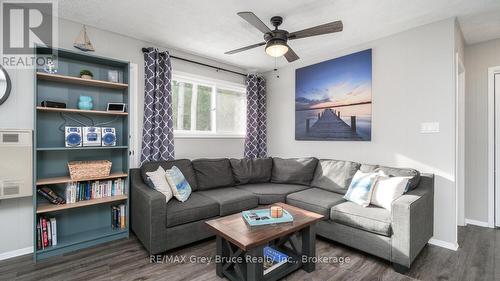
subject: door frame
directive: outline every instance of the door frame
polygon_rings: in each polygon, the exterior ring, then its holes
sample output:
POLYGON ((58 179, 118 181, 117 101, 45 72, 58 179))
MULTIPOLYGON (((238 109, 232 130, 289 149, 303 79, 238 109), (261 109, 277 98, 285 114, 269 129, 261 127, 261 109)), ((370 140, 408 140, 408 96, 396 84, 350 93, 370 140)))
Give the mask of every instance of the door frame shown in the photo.
POLYGON ((456 134, 455 154, 456 188, 457 189, 456 196, 457 211, 456 214, 456 221, 458 226, 465 226, 465 165, 465 91, 465 76, 466 70, 463 62, 458 53, 456 53, 456 105, 455 110, 456 126, 455 130, 456 134))
MULTIPOLYGON (((496 184, 495 181, 500 182, 500 178, 495 177, 495 152, 496 154, 495 145, 495 140, 497 136, 495 136, 495 121, 496 117, 495 106, 495 75, 500 74, 500 66, 497 66, 488 68, 488 227, 493 228, 500 225, 500 218, 495 218, 495 206, 500 209, 500 200, 495 200, 495 194, 500 195, 500 184, 496 184), (495 192, 497 185, 499 192, 495 192)), ((500 133, 499 131, 498 137, 500 137, 500 133)), ((498 111, 500 115, 500 108, 498 111)))
POLYGON ((138 64, 134 63, 130 63, 129 66, 130 79, 129 80, 129 102, 128 106, 129 116, 129 165, 130 168, 139 168, 140 164, 141 141, 140 136, 139 127, 140 121, 138 99, 139 89, 138 91, 139 81, 139 73, 138 64))

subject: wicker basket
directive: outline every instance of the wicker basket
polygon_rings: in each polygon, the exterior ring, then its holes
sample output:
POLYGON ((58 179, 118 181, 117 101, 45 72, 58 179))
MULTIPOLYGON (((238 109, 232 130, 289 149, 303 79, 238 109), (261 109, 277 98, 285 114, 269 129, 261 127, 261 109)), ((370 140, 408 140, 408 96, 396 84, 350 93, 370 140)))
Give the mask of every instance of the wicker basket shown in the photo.
POLYGON ((88 180, 98 178, 106 177, 110 175, 111 168, 112 162, 105 160, 97 160, 93 161, 72 161, 68 163, 68 166, 71 179, 75 181, 82 180, 88 180))

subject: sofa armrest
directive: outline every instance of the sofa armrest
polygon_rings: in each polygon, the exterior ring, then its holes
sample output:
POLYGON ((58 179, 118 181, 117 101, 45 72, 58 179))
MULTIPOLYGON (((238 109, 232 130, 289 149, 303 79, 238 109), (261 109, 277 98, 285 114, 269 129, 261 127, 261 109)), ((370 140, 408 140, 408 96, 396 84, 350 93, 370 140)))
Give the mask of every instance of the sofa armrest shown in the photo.
POLYGON ((130 198, 131 214, 131 228, 150 254, 156 254, 166 251, 166 200, 163 194, 147 186, 143 181, 140 173, 140 169, 130 169, 131 194, 130 198))
POLYGON ((433 235, 434 205, 434 174, 422 174, 419 184, 416 188, 397 199, 392 204, 392 213, 391 211, 393 233, 392 240, 392 256, 391 261, 409 268, 411 264, 421 250, 433 235))

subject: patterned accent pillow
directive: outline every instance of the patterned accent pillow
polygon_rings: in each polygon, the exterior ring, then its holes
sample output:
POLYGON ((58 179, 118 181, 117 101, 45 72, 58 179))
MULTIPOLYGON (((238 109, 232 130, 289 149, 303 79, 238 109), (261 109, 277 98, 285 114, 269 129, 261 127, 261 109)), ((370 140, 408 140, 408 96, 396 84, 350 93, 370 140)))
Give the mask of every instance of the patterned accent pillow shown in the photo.
POLYGON ((146 175, 147 175, 155 190, 159 191, 160 192, 165 195, 167 203, 173 196, 172 190, 167 180, 166 176, 166 172, 160 165, 157 170, 152 172, 147 172, 146 175))
POLYGON ((371 204, 378 206, 391 211, 392 207, 392 202, 404 194, 406 190, 409 185, 409 182, 412 177, 389 177, 386 175, 384 176, 378 176, 374 186, 371 200, 371 204))
POLYGON ((166 171, 166 177, 169 184, 172 189, 173 195, 175 198, 181 202, 185 202, 189 197, 192 191, 191 187, 180 170, 180 169, 174 166, 172 168, 166 171))
POLYGON ((346 194, 345 193, 344 199, 355 203, 364 207, 367 207, 370 203, 373 190, 374 183, 377 177, 378 173, 365 173, 358 170, 354 176, 351 182, 346 194))

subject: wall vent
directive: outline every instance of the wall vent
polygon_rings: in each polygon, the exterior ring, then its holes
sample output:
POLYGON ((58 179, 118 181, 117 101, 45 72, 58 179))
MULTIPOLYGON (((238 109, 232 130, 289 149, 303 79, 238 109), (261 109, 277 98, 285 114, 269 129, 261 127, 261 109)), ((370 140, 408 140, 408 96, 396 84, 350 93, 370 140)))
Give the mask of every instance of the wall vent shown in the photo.
POLYGON ((16 195, 20 193, 20 185, 4 185, 3 191, 3 195, 5 196, 9 196, 16 195))
POLYGON ((2 142, 7 143, 18 143, 19 141, 19 134, 13 134, 6 133, 2 134, 2 142))
POLYGON ((32 130, 0 130, 0 200, 5 199, 32 196, 33 192, 33 176, 32 163, 33 159, 32 134, 32 130))

